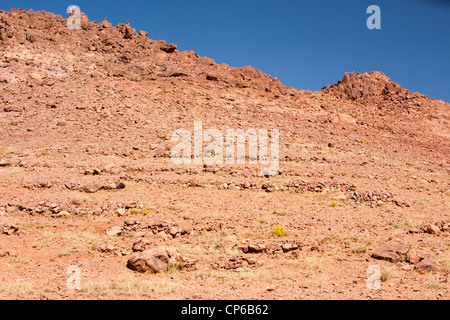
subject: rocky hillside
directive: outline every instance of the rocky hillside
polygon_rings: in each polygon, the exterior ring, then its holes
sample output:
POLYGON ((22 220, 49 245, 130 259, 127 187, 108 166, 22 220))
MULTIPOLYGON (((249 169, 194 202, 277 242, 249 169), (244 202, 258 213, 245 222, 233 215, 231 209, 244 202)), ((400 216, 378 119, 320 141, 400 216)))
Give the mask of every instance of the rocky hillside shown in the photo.
POLYGON ((135 30, 128 23, 112 26, 108 21, 92 22, 83 14, 82 30, 69 30, 63 17, 45 12, 13 10, 0 12, 0 270, 0 298, 66 299, 72 298, 239 299, 444 299, 449 297, 448 276, 450 269, 449 241, 450 233, 449 204, 450 104, 407 91, 380 72, 347 73, 342 80, 317 92, 293 89, 252 67, 234 68, 190 51, 179 52, 176 45, 150 39, 151 33, 135 30), (170 158, 174 143, 170 138, 175 129, 192 131, 199 120, 205 129, 280 129, 280 170, 276 176, 263 177, 259 165, 175 165, 170 158), (378 265, 384 273, 381 291, 367 288, 368 267, 378 265), (67 270, 72 265, 82 269, 82 287, 76 291, 66 288, 67 270))
MULTIPOLYGON (((224 64, 219 65, 211 58, 198 56, 194 51, 178 52, 176 44, 168 44, 164 41, 155 41, 148 38, 148 32, 134 30, 129 23, 113 26, 105 20, 99 24, 88 20, 86 15, 82 15, 82 30, 73 31, 67 28, 67 22, 63 17, 46 12, 14 11, 0 13, 0 39, 3 49, 21 47, 27 48, 17 57, 10 57, 5 53, 4 63, 14 62, 25 63, 27 67, 22 72, 32 73, 37 67, 41 73, 40 78, 60 80, 85 76, 95 79, 114 77, 136 81, 147 81, 159 78, 173 78, 180 77, 197 81, 206 80, 219 82, 231 87, 246 88, 255 88, 269 92, 281 92, 285 95, 290 91, 277 80, 250 67, 236 69, 224 64)), ((3 75, 2 81, 14 83, 27 81, 26 75, 10 74, 3 75)))

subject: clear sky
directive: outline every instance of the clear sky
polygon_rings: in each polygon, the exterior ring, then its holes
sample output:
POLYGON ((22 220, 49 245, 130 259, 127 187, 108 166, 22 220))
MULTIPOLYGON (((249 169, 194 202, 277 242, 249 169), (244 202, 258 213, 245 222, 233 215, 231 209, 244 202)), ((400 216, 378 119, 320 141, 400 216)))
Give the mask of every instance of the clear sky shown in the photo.
POLYGON ((318 90, 341 79, 345 72, 382 71, 394 81, 414 92, 418 91, 432 98, 450 101, 450 0, 347 0, 343 1, 329 0, 318 1, 306 0, 152 0, 89 0, 48 0, 44 1, 16 0, 0 0, 0 9, 9 10, 14 7, 24 9, 45 10, 67 17, 66 10, 69 5, 77 5, 93 20, 99 22, 105 18, 114 25, 128 21, 135 29, 148 31, 150 38, 177 44, 180 50, 193 50, 201 56, 209 56, 219 63, 226 63, 234 67, 250 65, 277 78, 286 85, 305 90, 318 90), (370 5, 378 5, 381 9, 381 30, 369 30, 365 24, 370 15, 365 12, 370 5))

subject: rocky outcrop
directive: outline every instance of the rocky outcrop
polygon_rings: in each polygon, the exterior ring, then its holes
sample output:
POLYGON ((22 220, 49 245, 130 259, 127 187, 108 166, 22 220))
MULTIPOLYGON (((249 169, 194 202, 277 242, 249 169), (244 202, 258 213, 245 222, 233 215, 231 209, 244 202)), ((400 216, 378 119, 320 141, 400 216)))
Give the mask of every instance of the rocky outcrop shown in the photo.
POLYGON ((404 100, 419 95, 411 92, 403 88, 398 84, 395 83, 383 73, 376 71, 365 73, 345 73, 343 78, 335 84, 328 86, 322 88, 322 92, 331 94, 339 98, 355 100, 375 96, 397 96, 404 100))

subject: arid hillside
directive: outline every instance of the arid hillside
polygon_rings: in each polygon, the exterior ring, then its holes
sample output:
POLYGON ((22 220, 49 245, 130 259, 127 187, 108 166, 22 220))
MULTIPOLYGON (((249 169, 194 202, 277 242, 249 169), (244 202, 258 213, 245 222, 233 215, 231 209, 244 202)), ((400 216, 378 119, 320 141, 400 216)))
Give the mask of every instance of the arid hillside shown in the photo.
POLYGON ((0 13, 0 299, 427 299, 449 299, 450 178, 450 104, 410 92, 379 71, 361 74, 346 73, 342 80, 317 92, 294 89, 252 67, 234 68, 190 51, 179 52, 176 45, 150 39, 151 33, 135 30, 128 23, 113 26, 106 21, 92 22, 84 14, 80 30, 70 30, 64 17, 45 12, 13 10, 0 13), (174 131, 182 128, 194 134, 194 124, 201 122, 204 134, 208 129, 229 130, 279 130, 279 168, 277 176, 261 175, 262 164, 229 164, 174 164, 170 156, 177 142, 171 139, 174 131), (66 285, 74 269, 81 271, 79 291, 66 285), (381 289, 372 287, 379 279, 381 289))

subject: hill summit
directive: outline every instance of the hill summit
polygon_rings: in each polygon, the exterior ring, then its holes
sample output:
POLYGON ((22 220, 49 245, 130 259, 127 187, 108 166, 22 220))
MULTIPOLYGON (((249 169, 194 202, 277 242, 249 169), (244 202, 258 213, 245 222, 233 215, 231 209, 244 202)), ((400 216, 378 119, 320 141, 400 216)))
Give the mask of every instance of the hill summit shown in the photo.
POLYGON ((346 98, 354 100, 375 96, 398 96, 399 99, 406 100, 409 98, 422 98, 425 96, 418 94, 414 94, 395 83, 388 77, 385 74, 378 71, 374 71, 362 74, 361 73, 355 74, 355 72, 351 73, 346 73, 342 79, 335 84, 322 88, 322 92, 330 93, 341 98, 346 98))

